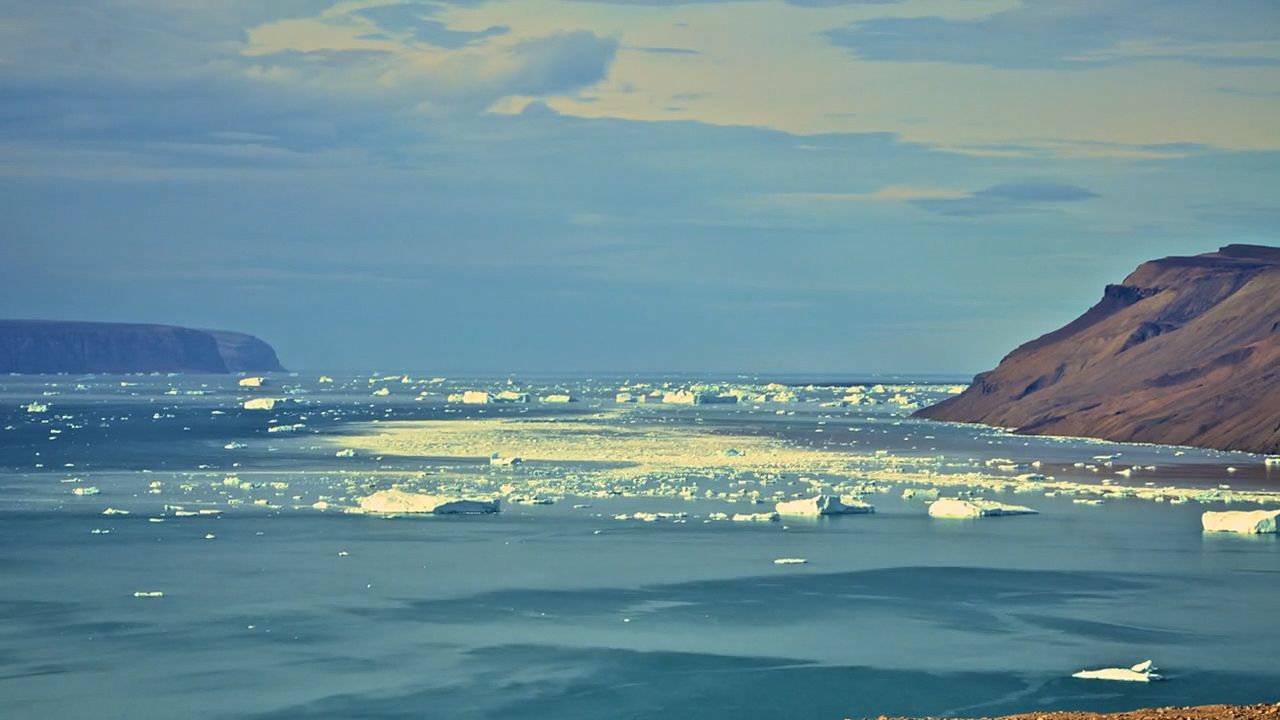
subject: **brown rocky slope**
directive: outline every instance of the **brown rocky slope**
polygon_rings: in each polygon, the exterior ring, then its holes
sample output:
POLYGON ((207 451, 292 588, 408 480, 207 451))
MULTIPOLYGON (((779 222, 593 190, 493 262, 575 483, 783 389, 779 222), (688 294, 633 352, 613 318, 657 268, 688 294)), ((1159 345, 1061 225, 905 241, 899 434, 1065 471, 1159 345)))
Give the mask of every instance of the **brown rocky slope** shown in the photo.
MULTIPOLYGON (((1153 708, 1106 714, 1074 711, 1036 712, 1007 716, 997 719, 985 720, 1273 720, 1280 717, 1280 704, 1267 703, 1251 705, 1215 705, 1184 707, 1169 707, 1153 708)), ((883 717, 879 720, 890 720, 883 717)))
POLYGON ((1280 248, 1231 244, 1216 252, 1190 257, 1170 257, 1142 264, 1120 284, 1107 286, 1103 298, 1076 321, 1013 350, 994 370, 978 375, 964 393, 916 412, 917 417, 1010 427, 1021 433, 1083 436, 1122 441, 1188 445, 1266 453, 1280 452, 1280 248))

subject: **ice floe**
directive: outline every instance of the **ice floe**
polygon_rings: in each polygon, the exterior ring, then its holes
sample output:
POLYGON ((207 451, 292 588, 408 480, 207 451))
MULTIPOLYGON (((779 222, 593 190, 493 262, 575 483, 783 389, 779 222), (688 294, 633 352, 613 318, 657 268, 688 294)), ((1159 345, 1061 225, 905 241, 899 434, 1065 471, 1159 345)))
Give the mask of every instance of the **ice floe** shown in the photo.
POLYGON ((865 514, 874 513, 875 508, 871 504, 856 500, 845 500, 839 497, 822 494, 811 497, 776 503, 775 510, 781 515, 817 516, 824 515, 855 514, 865 514))
POLYGON ((1025 506, 1012 505, 988 500, 976 499, 942 498, 930 504, 928 508, 928 513, 931 517, 942 518, 971 518, 993 516, 1036 514, 1037 511, 1025 506))
POLYGON ((1227 532, 1247 534, 1264 534, 1277 533, 1277 529, 1280 524, 1280 509, 1272 510, 1206 512, 1202 514, 1202 524, 1204 532, 1227 532))
POLYGON ((359 498, 357 512, 388 515, 411 514, 486 514, 499 512, 499 499, 485 500, 469 499, 409 492, 395 488, 376 492, 368 496, 359 498))
POLYGON ((1083 670, 1072 674, 1073 678, 1133 682, 1148 682, 1162 680, 1163 676, 1159 675, 1151 659, 1130 667, 1106 668, 1095 670, 1083 670))

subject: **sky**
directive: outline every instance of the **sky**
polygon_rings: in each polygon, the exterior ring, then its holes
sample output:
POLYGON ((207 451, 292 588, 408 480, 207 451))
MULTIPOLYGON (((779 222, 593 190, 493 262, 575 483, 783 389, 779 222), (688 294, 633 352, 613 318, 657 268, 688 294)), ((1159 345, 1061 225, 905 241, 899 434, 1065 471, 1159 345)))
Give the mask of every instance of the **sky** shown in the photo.
POLYGON ((390 0, 5 0, 0 18, 0 317, 169 323, 246 331, 267 339, 293 370, 534 372, 958 373, 987 370, 1013 347, 1075 318, 1144 259, 1210 251, 1231 242, 1280 243, 1280 2, 1261 0, 466 0, 439 3, 390 0))

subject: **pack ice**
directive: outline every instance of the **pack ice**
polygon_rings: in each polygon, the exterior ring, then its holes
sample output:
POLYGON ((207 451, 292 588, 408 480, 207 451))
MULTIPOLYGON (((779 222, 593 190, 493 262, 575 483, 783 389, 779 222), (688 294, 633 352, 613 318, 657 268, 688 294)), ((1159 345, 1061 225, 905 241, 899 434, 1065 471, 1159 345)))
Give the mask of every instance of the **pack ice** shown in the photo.
POLYGON ((1148 682, 1162 680, 1163 676, 1156 673, 1157 669, 1150 659, 1127 668, 1107 668, 1095 670, 1084 670, 1074 673, 1072 677, 1077 678, 1132 682, 1148 682))
POLYGON ((1258 510, 1254 511, 1238 511, 1206 512, 1202 514, 1202 524, 1205 532, 1231 532, 1247 534, 1277 533, 1277 528, 1280 523, 1280 510, 1258 510))
POLYGON ((499 512, 499 500, 478 500, 407 492, 399 489, 381 490, 358 500, 358 512, 393 515, 398 514, 483 514, 499 512))

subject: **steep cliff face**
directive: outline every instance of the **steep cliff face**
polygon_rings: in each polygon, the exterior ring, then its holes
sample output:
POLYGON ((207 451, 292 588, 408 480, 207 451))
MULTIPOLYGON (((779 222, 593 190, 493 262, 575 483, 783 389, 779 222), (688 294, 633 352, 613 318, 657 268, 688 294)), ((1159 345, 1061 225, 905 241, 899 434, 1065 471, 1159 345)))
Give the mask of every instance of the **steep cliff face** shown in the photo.
POLYGON ((1108 286, 1101 301, 1074 322, 1015 349, 993 370, 979 375, 964 393, 918 412, 919 417, 1012 427, 1023 433, 1085 436, 1124 441, 1181 444, 1272 453, 1280 451, 1280 248, 1232 244, 1216 252, 1192 257, 1172 257, 1144 263, 1119 285, 1108 286))
POLYGON ((248 372, 279 371, 284 369, 280 364, 274 349, 268 344, 255 336, 227 331, 205 331, 215 339, 219 353, 229 372, 250 371, 248 372))
POLYGON ((19 320, 0 320, 0 373, 122 373, 147 372, 225 373, 231 371, 263 371, 282 370, 271 347, 255 337, 235 333, 215 332, 161 325, 19 320))

